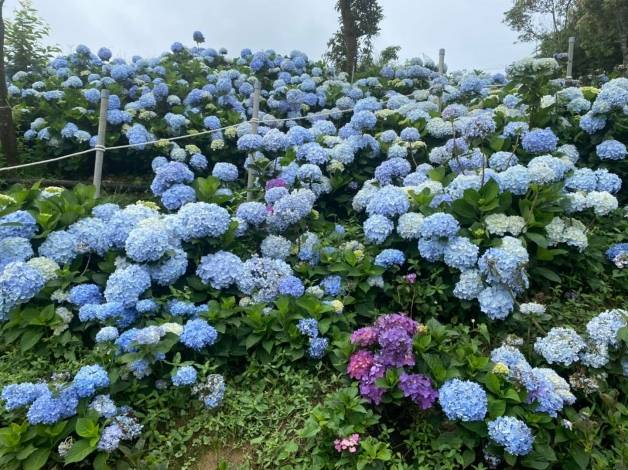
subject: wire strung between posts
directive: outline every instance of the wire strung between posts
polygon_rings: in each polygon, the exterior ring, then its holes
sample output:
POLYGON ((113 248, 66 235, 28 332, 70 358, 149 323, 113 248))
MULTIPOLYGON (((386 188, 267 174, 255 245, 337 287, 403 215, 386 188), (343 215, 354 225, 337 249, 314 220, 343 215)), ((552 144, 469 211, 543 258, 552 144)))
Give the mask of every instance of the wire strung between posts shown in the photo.
POLYGON ((97 149, 93 148, 71 154, 58 157, 51 159, 24 164, 8 167, 0 168, 0 171, 5 171, 22 168, 34 166, 50 162, 58 161, 85 154, 93 152, 97 149))
MULTIPOLYGON (((241 124, 252 123, 254 119, 218 128, 185 135, 158 139, 146 142, 142 142, 134 144, 127 144, 109 147, 99 146, 82 151, 50 159, 8 167, 0 168, 0 172, 40 165, 82 155, 100 150, 104 151, 147 146, 167 141, 173 141, 186 139, 214 133, 231 128, 239 127, 241 124)), ((277 118, 257 120, 258 123, 276 123, 281 122, 307 120, 318 117, 339 114, 343 114, 353 110, 353 108, 343 110, 321 112, 299 117, 289 118, 277 118)), ((411 97, 415 92, 401 96, 411 97)))

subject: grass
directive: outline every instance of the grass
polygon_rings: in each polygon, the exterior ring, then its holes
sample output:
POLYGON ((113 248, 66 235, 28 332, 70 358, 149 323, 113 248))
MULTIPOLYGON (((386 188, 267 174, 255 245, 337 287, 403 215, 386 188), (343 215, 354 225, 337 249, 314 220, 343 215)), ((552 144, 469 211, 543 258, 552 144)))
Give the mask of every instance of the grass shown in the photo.
POLYGON ((146 460, 152 464, 169 462, 169 468, 180 468, 184 470, 216 468, 234 469, 275 468, 287 463, 298 446, 298 433, 313 407, 320 402, 326 393, 340 385, 342 379, 323 366, 297 370, 288 366, 278 367, 271 365, 253 366, 241 375, 228 380, 228 386, 222 406, 215 411, 205 410, 185 414, 178 417, 178 424, 156 434, 154 442, 150 446, 146 460))

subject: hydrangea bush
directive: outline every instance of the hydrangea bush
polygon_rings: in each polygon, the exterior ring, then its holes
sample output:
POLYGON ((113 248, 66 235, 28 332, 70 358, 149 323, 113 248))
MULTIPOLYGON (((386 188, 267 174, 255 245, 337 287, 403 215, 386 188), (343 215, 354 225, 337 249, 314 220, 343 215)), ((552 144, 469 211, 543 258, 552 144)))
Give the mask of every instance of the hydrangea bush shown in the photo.
MULTIPOLYGON (((19 71, 8 87, 26 151, 36 158, 93 147, 101 91, 110 90, 107 145, 129 144, 133 147, 106 152, 109 169, 152 174, 145 199, 125 205, 106 200, 93 202, 90 188, 13 188, 0 198, 0 315, 5 349, 47 358, 61 357, 69 346, 85 351, 91 362, 37 381, 3 384, 2 463, 18 468, 26 457, 31 468, 83 461, 98 468, 121 461, 145 465, 138 436, 152 436, 141 421, 154 403, 137 397, 157 393, 171 407, 218 408, 236 370, 251 363, 275 361, 342 372, 346 385, 313 409, 291 458, 327 468, 391 464, 410 465, 418 447, 411 440, 416 423, 428 423, 458 454, 462 464, 547 468, 568 460, 584 469, 592 459, 581 448, 592 436, 584 416, 614 401, 616 422, 625 420, 627 312, 618 304, 601 313, 588 311, 586 321, 552 318, 541 299, 563 284, 598 286, 602 277, 621 293, 627 289, 626 147, 628 115, 628 80, 616 77, 597 89, 574 87, 557 78, 560 66, 552 59, 526 59, 509 66, 507 77, 476 73, 437 73, 433 61, 417 59, 384 68, 354 81, 297 51, 288 55, 244 49, 236 59, 201 45, 204 35, 194 32, 195 48, 176 43, 158 58, 115 59, 105 47, 94 54, 85 46, 54 60, 41 75, 19 71), (255 81, 261 84, 261 110, 256 133, 251 125, 255 81)), ((605 440, 594 455, 597 463, 618 464, 617 455, 604 451, 605 440)), ((59 171, 87 169, 69 160, 59 171)))

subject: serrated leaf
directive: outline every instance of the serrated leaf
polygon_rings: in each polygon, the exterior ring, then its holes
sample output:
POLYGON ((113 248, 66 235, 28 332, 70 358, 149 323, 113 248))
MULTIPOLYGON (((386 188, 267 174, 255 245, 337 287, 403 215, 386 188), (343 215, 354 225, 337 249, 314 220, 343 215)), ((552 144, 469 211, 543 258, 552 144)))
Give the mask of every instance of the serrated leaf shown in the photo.
POLYGON ((46 465, 49 456, 51 451, 50 449, 39 449, 33 453, 23 462, 23 466, 24 470, 38 470, 46 465))
POLYGON ((99 435, 99 430, 98 426, 92 419, 88 418, 79 418, 76 422, 75 429, 77 434, 81 437, 87 438, 91 438, 95 437, 99 435))

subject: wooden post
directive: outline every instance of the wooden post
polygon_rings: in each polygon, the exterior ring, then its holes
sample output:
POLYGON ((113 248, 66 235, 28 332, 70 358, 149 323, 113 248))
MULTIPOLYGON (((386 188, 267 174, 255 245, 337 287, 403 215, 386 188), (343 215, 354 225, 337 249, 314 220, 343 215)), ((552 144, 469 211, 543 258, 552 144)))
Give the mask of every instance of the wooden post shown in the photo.
MULTIPOLYGON (((439 49, 439 54, 438 71, 440 74, 444 74, 444 65, 445 51, 444 47, 439 49)), ((439 111, 442 111, 442 91, 441 94, 437 97, 438 104, 437 102, 439 111)))
POLYGON ((567 79, 572 79, 573 77, 573 62, 575 42, 575 37, 571 36, 573 37, 569 37, 568 50, 568 60, 566 76, 567 79))
POLYGON ((97 142, 95 147, 96 151, 94 168, 93 183, 96 189, 95 194, 95 198, 99 198, 101 192, 102 170, 104 156, 107 118, 109 94, 109 90, 103 89, 101 91, 101 95, 98 130, 97 142))
MULTIPOLYGON (((251 123, 251 129, 253 134, 257 134, 259 119, 259 111, 261 88, 261 81, 256 78, 253 100, 253 107, 251 123)), ((253 188, 255 180, 255 172, 250 166, 247 170, 247 201, 253 201, 253 188)), ((252 165, 254 162, 254 153, 250 154, 252 165)))

